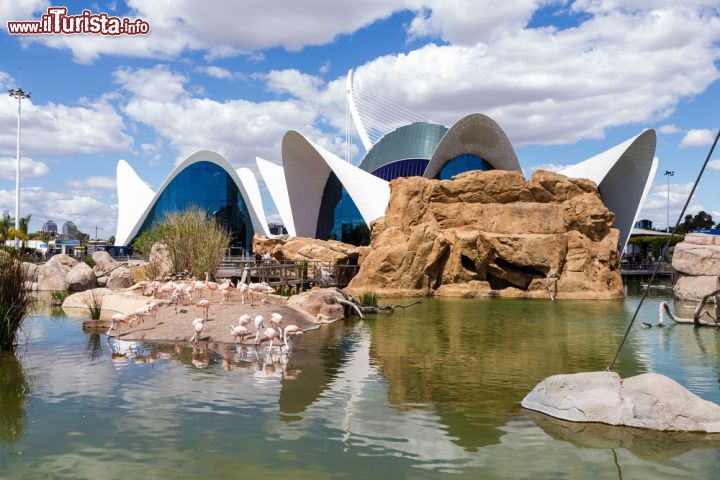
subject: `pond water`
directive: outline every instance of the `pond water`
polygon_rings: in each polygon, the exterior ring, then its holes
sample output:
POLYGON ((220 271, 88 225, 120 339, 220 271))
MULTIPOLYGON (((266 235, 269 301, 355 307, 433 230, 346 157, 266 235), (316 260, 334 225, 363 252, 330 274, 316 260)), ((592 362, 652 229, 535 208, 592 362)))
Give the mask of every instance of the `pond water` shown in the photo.
MULTIPOLYGON (((26 322, 27 345, 15 355, 0 355, 0 478, 194 478, 245 478, 270 475, 282 478, 588 478, 712 478, 720 468, 720 441, 607 427, 579 428, 519 409, 519 402, 537 382, 552 374, 605 369, 639 299, 631 297, 623 301, 559 302, 518 300, 427 300, 404 311, 325 327, 301 337, 289 358, 216 348, 194 351, 190 346, 109 344, 104 334, 84 333, 81 320, 39 312, 26 322)), ((615 369, 624 377, 649 371, 667 374, 707 400, 720 402, 719 331, 680 325, 661 329, 634 329, 615 369)), ((639 319, 656 323, 660 298, 647 299, 639 319)))

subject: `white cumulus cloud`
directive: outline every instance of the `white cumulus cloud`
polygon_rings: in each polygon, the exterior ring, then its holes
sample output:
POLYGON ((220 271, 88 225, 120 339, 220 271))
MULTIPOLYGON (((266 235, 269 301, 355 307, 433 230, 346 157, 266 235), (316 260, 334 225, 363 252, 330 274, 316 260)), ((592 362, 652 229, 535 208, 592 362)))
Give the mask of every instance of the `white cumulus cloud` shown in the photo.
POLYGON ((707 146, 712 144, 714 137, 713 133, 708 129, 690 129, 686 134, 681 141, 679 145, 680 148, 696 147, 707 146))
MULTIPOLYGON (((20 163, 20 173, 21 179, 43 176, 49 172, 48 166, 44 162, 32 160, 31 158, 22 157, 20 163)), ((7 179, 15 179, 16 175, 16 158, 8 157, 0 157, 0 178, 7 179)))

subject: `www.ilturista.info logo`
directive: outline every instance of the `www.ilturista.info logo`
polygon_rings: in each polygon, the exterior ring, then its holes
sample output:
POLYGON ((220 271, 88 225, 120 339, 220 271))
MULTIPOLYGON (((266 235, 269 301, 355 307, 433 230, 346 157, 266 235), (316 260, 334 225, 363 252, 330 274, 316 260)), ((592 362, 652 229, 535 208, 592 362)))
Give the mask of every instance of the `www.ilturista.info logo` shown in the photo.
POLYGON ((91 34, 115 36, 124 35, 147 35, 150 31, 150 23, 140 18, 134 19, 111 16, 106 13, 93 13, 89 10, 84 10, 78 15, 68 15, 66 7, 53 6, 48 8, 45 14, 37 21, 7 21, 7 29, 10 34, 17 35, 64 34, 91 34))

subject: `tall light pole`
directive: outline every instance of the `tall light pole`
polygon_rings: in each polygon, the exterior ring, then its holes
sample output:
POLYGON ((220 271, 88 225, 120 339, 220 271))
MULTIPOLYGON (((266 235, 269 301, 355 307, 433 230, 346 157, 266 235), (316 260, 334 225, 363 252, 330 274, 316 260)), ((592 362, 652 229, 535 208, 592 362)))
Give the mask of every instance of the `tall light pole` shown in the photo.
POLYGON ((672 171, 666 170, 664 174, 667 178, 667 225, 666 232, 669 233, 670 231, 670 220, 669 218, 670 202, 669 190, 670 186, 670 177, 674 175, 674 171, 672 171))
MULTIPOLYGON (((18 88, 8 90, 10 96, 18 99, 17 131, 16 156, 16 191, 15 214, 15 230, 19 232, 20 226, 20 214, 19 210, 20 194, 20 147, 21 125, 21 100, 30 98, 30 93, 25 91, 18 87, 18 88)), ((15 247, 18 248, 18 239, 16 235, 15 240, 15 247)))
POLYGON ((95 226, 95 239, 97 243, 98 237, 98 230, 103 230, 103 227, 95 226))

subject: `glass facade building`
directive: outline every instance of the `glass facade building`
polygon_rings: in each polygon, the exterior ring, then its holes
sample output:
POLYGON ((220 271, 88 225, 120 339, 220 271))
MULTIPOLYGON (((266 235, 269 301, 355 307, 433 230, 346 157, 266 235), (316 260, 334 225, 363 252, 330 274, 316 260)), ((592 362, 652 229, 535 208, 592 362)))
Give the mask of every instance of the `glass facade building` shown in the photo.
POLYGON ((373 172, 386 165, 400 160, 411 159, 430 159, 440 141, 449 129, 442 125, 430 123, 417 122, 399 128, 387 134, 370 149, 360 164, 360 168, 368 172, 373 172))
POLYGON ((446 180, 450 179, 454 176, 464 172, 475 170, 484 170, 482 171, 492 170, 493 168, 487 161, 477 156, 470 154, 466 154, 455 157, 444 165, 438 175, 437 178, 441 180, 446 180))
POLYGON ((405 159, 386 164, 371 172, 374 175, 387 181, 402 177, 422 176, 429 162, 429 159, 405 159))
POLYGON ((163 221, 167 212, 180 212, 192 206, 196 206, 205 210, 231 233, 231 246, 242 247, 249 251, 252 246, 252 238, 254 233, 248 209, 238 188, 231 176, 222 168, 214 163, 206 161, 200 161, 193 164, 184 169, 168 184, 152 207, 137 235, 163 221))
POLYGON ((322 198, 316 231, 316 238, 323 240, 332 239, 355 245, 370 245, 370 231, 354 202, 335 174, 331 172, 326 183, 322 198))

